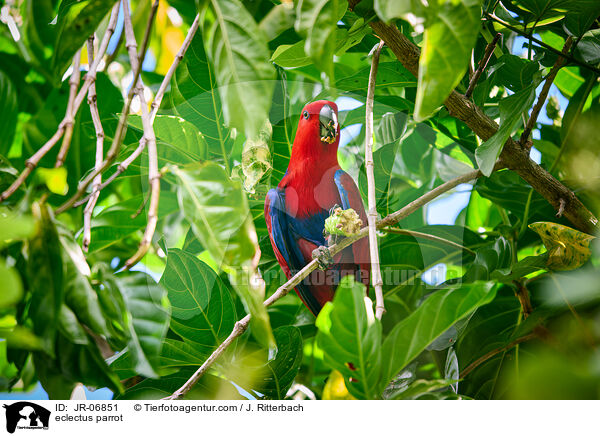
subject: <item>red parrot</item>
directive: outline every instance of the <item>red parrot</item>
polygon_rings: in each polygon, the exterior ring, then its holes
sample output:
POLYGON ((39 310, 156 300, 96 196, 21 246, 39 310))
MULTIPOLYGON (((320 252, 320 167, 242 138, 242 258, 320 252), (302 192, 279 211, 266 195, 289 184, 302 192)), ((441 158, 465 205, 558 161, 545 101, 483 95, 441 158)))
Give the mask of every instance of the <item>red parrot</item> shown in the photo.
MULTIPOLYGON (((334 206, 338 205, 345 209, 351 208, 356 211, 363 223, 367 222, 364 206, 357 187, 351 177, 340 168, 337 157, 340 133, 337 114, 337 104, 322 100, 307 104, 302 111, 292 149, 290 161, 285 175, 276 188, 269 190, 265 202, 265 217, 271 243, 277 259, 288 279, 312 260, 313 250, 327 245, 324 235, 324 224, 334 206)), ((367 238, 363 238, 334 257, 327 270, 316 270, 295 288, 297 293, 307 307, 316 316, 327 301, 331 301, 340 278, 351 273, 359 281, 369 286, 370 258, 367 238)))

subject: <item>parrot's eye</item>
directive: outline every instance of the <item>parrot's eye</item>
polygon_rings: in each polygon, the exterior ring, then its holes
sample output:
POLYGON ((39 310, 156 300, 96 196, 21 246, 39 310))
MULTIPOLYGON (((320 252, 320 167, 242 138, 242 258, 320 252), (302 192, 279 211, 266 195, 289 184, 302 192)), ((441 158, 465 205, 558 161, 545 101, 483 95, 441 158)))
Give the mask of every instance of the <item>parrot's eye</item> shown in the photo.
POLYGON ((303 111, 303 116, 306 120, 307 119, 309 118, 309 114, 308 111, 303 111))

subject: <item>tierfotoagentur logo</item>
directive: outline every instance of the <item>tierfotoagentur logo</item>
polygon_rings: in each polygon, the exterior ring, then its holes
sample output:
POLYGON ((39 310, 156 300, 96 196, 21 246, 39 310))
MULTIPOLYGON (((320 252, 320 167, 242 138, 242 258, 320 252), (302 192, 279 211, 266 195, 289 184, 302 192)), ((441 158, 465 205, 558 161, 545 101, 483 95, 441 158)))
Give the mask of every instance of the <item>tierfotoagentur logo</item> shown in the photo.
POLYGON ((22 401, 7 405, 3 405, 6 413, 6 428, 9 433, 14 433, 16 429, 42 429, 47 430, 49 425, 50 411, 43 407, 31 402, 22 401))

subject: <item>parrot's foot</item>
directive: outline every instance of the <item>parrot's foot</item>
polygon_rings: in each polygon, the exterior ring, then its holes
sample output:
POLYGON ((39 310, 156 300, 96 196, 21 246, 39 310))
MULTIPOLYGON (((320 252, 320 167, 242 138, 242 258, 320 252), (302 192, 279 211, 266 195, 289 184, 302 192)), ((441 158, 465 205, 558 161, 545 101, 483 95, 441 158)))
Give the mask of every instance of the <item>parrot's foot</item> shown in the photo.
POLYGON ((323 246, 319 246, 317 249, 313 250, 312 254, 312 258, 317 260, 318 267, 322 270, 326 270, 333 265, 333 259, 331 255, 330 251, 327 247, 323 246))

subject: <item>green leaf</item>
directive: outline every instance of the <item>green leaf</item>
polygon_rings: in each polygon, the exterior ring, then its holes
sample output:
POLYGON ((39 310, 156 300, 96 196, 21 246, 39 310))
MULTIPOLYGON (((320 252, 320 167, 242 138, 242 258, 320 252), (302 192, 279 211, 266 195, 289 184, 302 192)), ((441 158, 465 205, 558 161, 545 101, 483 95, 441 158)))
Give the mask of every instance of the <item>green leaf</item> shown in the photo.
POLYGON ((294 44, 283 44, 278 46, 271 58, 274 63, 285 68, 292 68, 304 66, 313 63, 312 59, 305 53, 304 48, 305 44, 304 41, 300 41, 294 44))
POLYGON ((170 306, 165 289, 154 281, 149 275, 138 273, 118 274, 115 278, 123 299, 125 310, 122 317, 128 339, 128 351, 131 357, 136 373, 148 377, 155 377, 160 365, 160 357, 162 345, 169 325, 170 313, 170 306))
POLYGON ((490 74, 494 74, 495 82, 499 86, 504 86, 514 92, 520 91, 530 86, 532 82, 538 82, 540 79, 540 65, 537 61, 532 61, 510 54, 504 54, 499 58, 497 63, 490 68, 490 74))
POLYGON ((177 195, 181 211, 190 223, 192 229, 202 244, 210 253, 217 264, 224 267, 238 267, 253 259, 256 251, 256 238, 249 212, 247 199, 241 188, 240 183, 230 179, 222 167, 213 163, 207 163, 181 168, 173 167, 172 170, 179 180, 177 195))
POLYGON ((270 151, 270 146, 273 129, 268 119, 264 123, 257 137, 247 139, 242 152, 241 174, 245 191, 254 194, 256 186, 266 173, 272 169, 272 159, 270 151))
POLYGON ((18 107, 17 102, 17 91, 11 80, 4 72, 0 71, 0 155, 6 156, 11 148, 17 124, 18 107))
POLYGON ((209 354, 226 339, 233 329, 236 319, 235 309, 229 290, 219 276, 207 265, 194 256, 178 249, 168 249, 167 264, 160 283, 167 291, 172 306, 171 329, 186 341, 192 344, 200 353, 209 354))
POLYGON ((31 216, 19 213, 16 213, 6 208, 0 208, 0 247, 3 247, 12 241, 30 237, 33 233, 35 229, 35 223, 31 216))
POLYGON ((514 0, 514 3, 521 9, 521 17, 528 23, 534 23, 534 25, 543 25, 557 21, 563 18, 569 9, 570 0, 514 0), (527 12, 524 15, 522 12, 523 11, 527 12))
POLYGON ((426 380, 422 379, 420 380, 416 380, 409 385, 406 389, 398 392, 394 392, 388 399, 393 400, 406 400, 417 399, 422 395, 446 388, 456 383, 456 380, 447 380, 443 379, 431 380, 426 380))
POLYGON ((255 391, 262 394, 261 399, 283 400, 292 384, 300 368, 303 356, 302 337, 299 328, 292 326, 283 326, 273 330, 278 352, 275 358, 269 361, 263 366, 257 367, 254 354, 249 354, 239 363, 239 367, 231 369, 227 372, 234 374, 239 371, 239 375, 232 380, 238 384, 238 378, 244 388, 250 392, 255 391), (248 373, 256 374, 249 380, 243 380, 248 373))
POLYGON ((491 283, 483 282, 476 283, 448 289, 442 289, 437 291, 432 295, 413 313, 395 326, 383 343, 383 355, 387 357, 383 361, 383 378, 386 382, 390 380, 423 351, 434 340, 454 324, 467 316, 479 307, 488 303, 495 297, 495 291, 491 283))
POLYGON ((475 153, 476 159, 480 169, 484 175, 490 176, 493 170, 496 160, 500 154, 504 144, 513 132, 522 122, 522 113, 528 110, 535 98, 535 86, 530 86, 500 101, 499 105, 501 122, 498 130, 495 134, 476 149, 475 153))
POLYGON ((415 108, 415 119, 419 121, 428 118, 439 107, 458 84, 466 71, 480 27, 481 0, 457 0, 450 2, 444 2, 436 8, 434 18, 426 23, 424 43, 419 64, 419 76, 415 108))
POLYGON ((75 53, 85 42, 90 31, 97 28, 99 24, 104 18, 108 11, 113 7, 115 0, 62 0, 58 10, 57 27, 56 46, 51 63, 51 67, 55 77, 61 77, 75 53))
MULTIPOLYGON (((144 202, 146 197, 143 193, 130 198, 124 201, 113 205, 103 210, 96 216, 92 220, 90 252, 98 251, 117 243, 126 237, 139 230, 145 228, 147 219, 147 214, 143 213, 136 213, 144 202)), ((159 220, 179 210, 179 206, 174 193, 167 191, 162 191, 158 211, 159 220)))
POLYGON ((382 363, 381 340, 382 331, 380 322, 376 320, 373 312, 372 303, 365 295, 364 285, 355 282, 352 276, 346 276, 340 282, 335 294, 333 302, 327 302, 317 317, 316 325, 318 330, 316 341, 319 347, 324 351, 324 361, 329 367, 338 371, 344 376, 348 391, 358 399, 374 399, 379 397, 382 389, 380 376, 382 363))
POLYGON ((62 400, 69 399, 75 384, 79 382, 92 387, 107 387, 116 392, 122 392, 123 388, 117 376, 107 365, 94 344, 86 345, 75 344, 69 341, 66 337, 59 333, 56 340, 55 359, 50 359, 47 355, 40 352, 33 353, 33 359, 36 373, 44 389, 52 400, 60 399, 62 400))
POLYGON ((395 0, 391 1, 387 0, 374 0, 374 9, 378 16, 382 21, 389 22, 393 20, 393 19, 402 18, 408 13, 412 13, 419 16, 423 13, 423 4, 418 0, 395 0))
POLYGON ((29 314, 33 322, 33 330, 35 334, 43 339, 46 349, 51 353, 51 347, 54 341, 62 304, 63 304, 65 279, 61 251, 61 246, 55 224, 46 205, 36 205, 34 207, 34 216, 36 220, 36 232, 29 242, 28 259, 27 268, 31 293, 31 299, 29 314))
MULTIPOLYGON (((379 64, 376 85, 376 89, 396 87, 413 87, 417 85, 417 79, 399 62, 383 62, 379 64)), ((366 93, 370 71, 370 67, 366 67, 349 76, 341 78, 336 82, 336 87, 341 90, 348 91, 354 91, 366 93)), ((361 108, 363 115, 364 122, 364 108, 361 108)))
POLYGON ((260 30, 265 34, 267 41, 271 41, 274 39, 286 30, 294 25, 295 15, 293 4, 289 3, 281 3, 274 6, 260 22, 258 26, 260 30))
POLYGON ((0 309, 11 307, 20 301, 23 295, 23 288, 20 276, 14 268, 7 266, 4 260, 0 258, 0 283, 2 283, 2 292, 0 295, 0 309))
POLYGON ((600 14, 600 4, 595 0, 578 0, 574 2, 569 2, 568 11, 564 20, 564 26, 570 34, 576 37, 582 36, 589 29, 600 14))
POLYGON ((226 123, 244 133, 246 137, 255 137, 267 118, 273 92, 274 67, 270 64, 267 45, 254 19, 239 0, 209 0, 208 11, 214 21, 202 29, 208 53, 213 63, 221 97, 226 123))
MULTIPOLYGON (((184 164, 206 160, 208 156, 208 147, 205 138, 195 125, 178 116, 158 115, 155 120, 153 125, 157 141, 157 145, 159 162, 159 167, 169 164, 184 164)), ((128 123, 137 130, 142 131, 142 124, 141 117, 136 115, 131 115, 128 119, 128 123)), ((131 148, 137 148, 138 144, 136 142, 131 148)))
POLYGON ((337 23, 343 14, 339 11, 347 9, 347 2, 344 0, 301 0, 297 3, 295 29, 305 40, 305 44, 304 48, 306 55, 312 59, 316 67, 325 73, 332 84, 334 80, 333 58, 335 50, 337 23))
MULTIPOLYGON (((461 373, 470 365, 493 350, 504 347, 514 340, 513 335, 521 317, 521 307, 511 287, 505 286, 500 288, 495 299, 490 303, 478 309, 470 319, 466 328, 455 345, 461 373)), ((499 380, 503 370, 511 370, 519 367, 515 364, 518 359, 516 355, 517 350, 513 348, 495 355, 487 359, 469 373, 459 384, 460 393, 478 399, 484 399, 501 398, 506 387, 501 384, 499 380)))
POLYGON ((202 36, 199 32, 192 40, 191 44, 182 61, 176 70, 170 85, 169 99, 164 98, 161 110, 176 114, 195 125, 206 141, 208 148, 208 159, 222 162, 227 168, 231 168, 233 158, 232 154, 233 144, 230 130, 224 126, 224 118, 220 92, 216 81, 214 68, 208 61, 204 47, 202 36))

